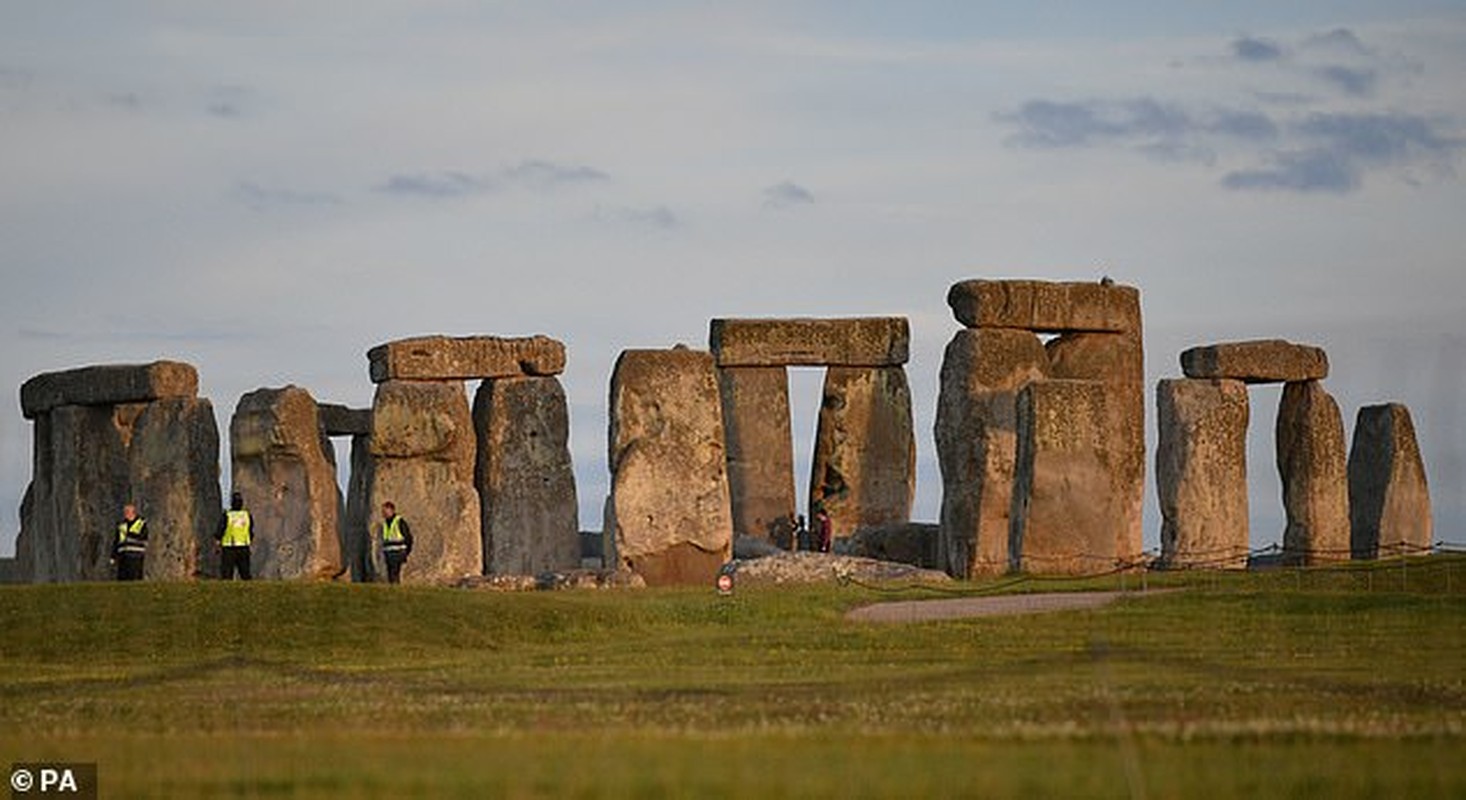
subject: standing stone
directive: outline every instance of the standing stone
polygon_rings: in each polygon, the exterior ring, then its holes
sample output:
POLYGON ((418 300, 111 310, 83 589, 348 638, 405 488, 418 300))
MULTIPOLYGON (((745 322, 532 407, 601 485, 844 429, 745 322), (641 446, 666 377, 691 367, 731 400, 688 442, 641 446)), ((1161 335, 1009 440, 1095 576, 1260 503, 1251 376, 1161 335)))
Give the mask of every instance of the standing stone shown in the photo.
POLYGON ((1318 347, 1291 343, 1284 340, 1253 340, 1249 341, 1223 343, 1190 348, 1181 354, 1182 371, 1188 378, 1209 379, 1233 379, 1251 383, 1299 382, 1324 379, 1328 376, 1329 366, 1326 352, 1318 347))
POLYGON ((608 561, 638 572, 650 585, 711 583, 720 567, 731 557, 732 527, 721 404, 711 353, 680 348, 669 350, 627 350, 619 357, 612 375, 610 395, 609 457, 612 479, 605 529, 608 561))
POLYGON ((1106 386, 1101 381, 1049 380, 1029 383, 1018 395, 1018 442, 1009 549, 1011 567, 1016 571, 1052 574, 1093 574, 1115 569, 1118 563, 1116 530, 1124 523, 1123 499, 1115 496, 1115 468, 1106 386))
POLYGON ((1139 309, 1128 315, 1135 320, 1133 328, 1123 333, 1070 333, 1054 338, 1046 346, 1050 361, 1050 375, 1057 379, 1098 380, 1106 385, 1106 406, 1110 414, 1111 448, 1115 480, 1114 493, 1123 521, 1116 531, 1115 551, 1122 561, 1133 562, 1141 558, 1143 551, 1143 516, 1145 485, 1145 448, 1144 357, 1139 309))
POLYGON ((290 385, 282 389, 261 389, 241 397, 231 422, 232 490, 242 494, 253 521, 252 571, 255 576, 268 579, 329 579, 341 571, 340 512, 341 499, 335 464, 335 452, 321 425, 316 402, 307 390, 290 385))
POLYGON ((903 367, 831 367, 827 370, 819 415, 810 486, 810 508, 821 503, 831 518, 833 538, 847 536, 857 529, 909 521, 915 486, 915 445, 910 391, 903 367))
POLYGON ((476 484, 480 496, 484 561, 483 573, 530 575, 579 568, 578 508, 574 476, 568 444, 569 422, 564 390, 556 377, 527 377, 484 380, 474 398, 473 415, 477 441, 476 484))
POLYGON ((1357 559, 1372 559, 1384 555, 1413 555, 1428 552, 1433 540, 1432 511, 1425 470, 1409 409, 1401 403, 1363 406, 1357 416, 1348 468, 1352 556, 1357 559))
POLYGON ((344 557, 349 568, 352 580, 356 582, 369 582, 376 579, 371 533, 374 511, 371 498, 374 462, 371 452, 371 437, 368 433, 352 435, 350 449, 350 471, 346 496, 342 536, 344 557))
POLYGON ((391 380, 378 384, 373 409, 371 497, 372 543, 374 575, 386 575, 380 547, 380 506, 387 501, 394 501, 398 514, 408 521, 415 539, 415 547, 401 574, 404 583, 449 583, 481 572, 483 563, 480 507, 474 479, 476 445, 472 418, 463 384, 456 381, 413 381, 391 380))
POLYGON ((126 454, 138 406, 122 407, 64 405, 39 414, 34 420, 33 479, 21 512, 21 533, 16 550, 30 579, 37 582, 66 582, 80 580, 105 580, 113 577, 114 569, 110 564, 115 524, 121 517, 122 505, 131 499, 126 454))
POLYGON ((1287 521, 1283 542, 1285 564, 1310 565, 1347 559, 1349 550, 1349 516, 1346 456, 1342 419, 1336 400, 1316 381, 1286 383, 1281 399, 1276 424, 1276 451, 1287 521))
POLYGON ((1200 567, 1246 568, 1249 545, 1246 447, 1249 407, 1246 385, 1236 380, 1170 379, 1159 381, 1156 394, 1159 440, 1156 458, 1156 478, 1163 523, 1161 539, 1163 564, 1171 568, 1200 567))
POLYGON ((785 546, 794 528, 795 500, 793 456, 787 369, 783 367, 730 367, 717 370, 727 442, 728 478, 731 498, 733 527, 736 536, 756 538, 785 546))
POLYGON ((149 540, 144 575, 153 580, 180 580, 216 574, 215 539, 223 508, 220 495, 219 436, 212 404, 203 398, 167 398, 144 405, 133 426, 128 454, 128 473, 132 496, 138 503, 140 512, 148 521, 149 540))
POLYGON ((1008 545, 1017 442, 1016 425, 1018 391, 1029 382, 1045 378, 1048 362, 1043 345, 1035 333, 1013 329, 960 329, 946 347, 940 375, 940 390, 934 430, 943 482, 940 530, 941 568, 958 577, 1000 573, 1009 568, 1008 545))

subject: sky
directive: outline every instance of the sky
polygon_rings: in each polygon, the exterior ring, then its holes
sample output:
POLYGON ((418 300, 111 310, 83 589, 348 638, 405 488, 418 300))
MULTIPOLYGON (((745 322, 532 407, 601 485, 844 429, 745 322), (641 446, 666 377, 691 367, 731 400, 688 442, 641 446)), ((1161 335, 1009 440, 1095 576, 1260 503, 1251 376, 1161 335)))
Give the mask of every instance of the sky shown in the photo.
MULTIPOLYGON (((32 374, 88 364, 176 358, 195 364, 224 432, 239 396, 258 387, 300 384, 322 401, 370 405, 366 350, 386 340, 433 333, 556 336, 568 345, 567 389, 583 529, 597 530, 606 489, 606 386, 617 353, 630 347, 705 346, 711 317, 905 315, 912 321, 911 375, 918 448, 917 519, 935 520, 941 496, 932 433, 941 351, 958 327, 944 301, 950 284, 973 277, 1093 280, 1105 275, 1140 288, 1145 319, 1149 439, 1155 440, 1154 381, 1179 375, 1178 353, 1194 344, 1275 336, 1326 347, 1348 434, 1360 405, 1396 400, 1411 407, 1427 465, 1440 541, 1466 542, 1466 55, 1466 4, 1458 2, 1014 3, 963 2, 491 3, 444 0, 204 4, 198 2, 0 2, 0 382, 14 392, 0 411, 0 555, 11 553, 32 449, 17 390, 32 374)), ((1280 542, 1284 522, 1271 436, 1278 389, 1252 390, 1250 482, 1253 544, 1280 542)), ((821 375, 798 369, 791 376, 799 486, 805 486, 821 375)), ((1146 545, 1159 541, 1152 475, 1148 476, 1146 545)))

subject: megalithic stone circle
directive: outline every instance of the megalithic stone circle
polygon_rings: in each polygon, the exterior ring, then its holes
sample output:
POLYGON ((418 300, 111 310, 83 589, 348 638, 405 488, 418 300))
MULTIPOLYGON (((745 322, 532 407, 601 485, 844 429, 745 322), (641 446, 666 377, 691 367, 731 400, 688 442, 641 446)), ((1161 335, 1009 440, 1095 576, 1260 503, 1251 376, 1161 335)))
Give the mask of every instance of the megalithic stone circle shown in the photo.
POLYGON ((251 550, 252 571, 256 577, 268 579, 330 579, 342 571, 341 523, 342 503, 334 452, 314 398, 304 388, 289 386, 276 389, 260 389, 246 394, 239 400, 231 422, 232 491, 241 493, 252 519, 254 537, 251 550))
POLYGON ((1009 568, 1008 546, 1017 445, 1017 393, 1029 382, 1046 378, 1049 366, 1043 343, 1035 333, 1018 329, 985 328, 959 330, 946 347, 940 374, 940 389, 934 431, 943 483, 939 541, 941 568, 958 577, 1002 573, 1009 568))
POLYGON ((726 445, 717 378, 711 353, 681 348, 666 350, 625 350, 618 358, 610 381, 608 460, 611 471, 611 492, 606 505, 605 548, 609 562, 640 574, 649 585, 686 584, 710 585, 721 566, 731 557, 733 531, 726 461, 726 445))
POLYGON ((1246 447, 1250 410, 1247 389, 1241 381, 1222 379, 1163 379, 1157 384, 1156 401, 1159 436, 1156 457, 1156 481, 1163 526, 1161 531, 1162 565, 1170 567, 1246 568, 1249 549, 1249 532, 1246 447))
POLYGON ((1371 559, 1381 556, 1414 555, 1428 552, 1433 540, 1433 523, 1431 503, 1424 465, 1410 412, 1402 403, 1363 406, 1357 414, 1348 466, 1352 556, 1357 559, 1371 559))

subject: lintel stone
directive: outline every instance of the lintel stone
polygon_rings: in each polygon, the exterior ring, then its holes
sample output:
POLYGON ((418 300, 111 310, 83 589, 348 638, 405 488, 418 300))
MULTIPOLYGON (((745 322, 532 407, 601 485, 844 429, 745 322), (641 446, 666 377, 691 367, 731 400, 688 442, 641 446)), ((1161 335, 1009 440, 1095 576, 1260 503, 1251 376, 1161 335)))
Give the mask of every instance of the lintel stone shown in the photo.
POLYGON ((369 435, 372 431, 372 409, 353 409, 344 405, 323 403, 318 405, 318 413, 321 426, 326 435, 331 437, 369 435))
POLYGON ((865 317, 853 318, 713 319, 710 325, 710 348, 719 367, 790 366, 843 366, 866 367, 899 366, 909 361, 909 323, 906 317, 865 317))
POLYGON ((1132 286, 1095 282, 1056 282, 1029 280, 1003 280, 975 279, 956 283, 948 290, 948 303, 958 321, 969 328, 1015 328, 1042 333, 1123 332, 1138 330, 1140 318, 1139 290, 1132 286))
POLYGON ((1186 377, 1197 379, 1225 379, 1240 380, 1248 384, 1298 382, 1325 379, 1330 371, 1325 350, 1315 346, 1296 344, 1279 339, 1219 343, 1191 348, 1181 353, 1181 366, 1186 377))
POLYGON ((375 384, 393 380, 470 380, 508 377, 556 375, 564 371, 566 357, 564 343, 546 336, 514 337, 479 336, 455 337, 436 335, 397 340, 372 348, 368 353, 370 378, 375 384))
POLYGON ((23 417, 33 419, 57 407, 67 405, 100 406, 147 402, 172 397, 190 398, 197 396, 198 378, 196 369, 188 363, 161 360, 147 364, 100 365, 39 374, 26 381, 20 391, 23 417))

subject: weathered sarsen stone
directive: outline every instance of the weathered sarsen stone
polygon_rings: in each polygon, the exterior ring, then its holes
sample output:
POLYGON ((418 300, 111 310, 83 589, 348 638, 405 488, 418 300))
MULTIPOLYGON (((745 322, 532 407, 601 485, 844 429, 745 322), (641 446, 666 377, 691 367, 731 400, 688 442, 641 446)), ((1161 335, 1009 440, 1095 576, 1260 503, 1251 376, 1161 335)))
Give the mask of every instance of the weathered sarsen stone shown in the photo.
POLYGON ((335 452, 321 424, 315 399, 303 388, 289 386, 279 389, 261 389, 242 396, 231 422, 232 489, 242 495, 253 520, 252 573, 266 579, 330 579, 342 570, 340 531, 341 496, 336 471, 335 452))
POLYGON ((1246 385, 1234 380, 1168 379, 1159 381, 1156 392, 1159 439, 1156 457, 1156 479, 1163 522, 1161 538, 1163 564, 1170 567, 1246 568, 1249 545, 1246 446, 1249 409, 1246 385))
POLYGON ((896 366, 906 363, 909 357, 909 323, 905 317, 866 317, 859 318, 723 319, 712 319, 710 327, 710 346, 717 364, 722 367, 791 366, 896 366))
POLYGON ((1140 558, 1144 548, 1142 543, 1146 456, 1145 445, 1144 359, 1139 310, 1133 314, 1135 327, 1123 333, 1070 333, 1059 336, 1047 343, 1050 376, 1056 379, 1098 380, 1106 386, 1106 406, 1110 416, 1110 436, 1115 498, 1123 521, 1116 531, 1115 551, 1121 560, 1132 562, 1140 558))
POLYGON ((149 539, 144 574, 150 580, 181 580, 217 574, 217 560, 213 557, 216 533, 222 511, 219 476, 219 435, 213 407, 207 399, 175 397, 157 400, 142 406, 133 426, 128 454, 128 477, 132 496, 148 521, 149 539))
POLYGON ((941 567, 958 577, 1005 572, 1009 568, 1008 545, 1017 441, 1017 392, 1030 381, 1046 378, 1048 363, 1044 348, 1036 333, 1014 329, 960 329, 946 347, 941 370, 935 434, 943 486, 940 525, 941 567))
POLYGON ((369 433, 351 436, 350 453, 350 470, 346 495, 342 533, 343 558, 354 582, 370 582, 377 578, 371 536, 374 510, 371 495, 373 482, 374 462, 371 452, 371 437, 369 433))
POLYGON ((1283 542, 1285 563, 1310 565, 1347 559, 1349 554, 1349 516, 1346 456, 1342 419, 1337 403, 1317 381, 1286 383, 1281 399, 1276 424, 1276 451, 1287 521, 1283 542))
POLYGON ((915 486, 915 449, 910 391, 903 367, 836 367, 827 369, 818 421, 810 486, 810 508, 822 505, 830 516, 833 537, 847 536, 857 529, 909 521, 915 486))
POLYGON ((613 482, 605 520, 608 564, 624 566, 642 575, 649 585, 712 582, 719 568, 731 556, 732 526, 720 397, 711 353, 679 348, 670 350, 625 350, 620 356, 612 374, 610 395, 609 462, 613 482))
POLYGON ((40 374, 26 381, 20 391, 23 415, 30 420, 52 409, 63 405, 106 406, 145 402, 169 397, 193 397, 197 394, 198 378, 196 369, 187 363, 165 360, 141 365, 100 365, 40 374))
POLYGON ((1125 521, 1121 499, 1115 495, 1115 460, 1106 386, 1102 381, 1048 380, 1029 383, 1019 394, 1017 408, 1018 440, 1009 549, 1011 567, 1016 571, 1055 574, 1089 574, 1109 571, 1120 565, 1116 531, 1125 521))
POLYGON ((465 337, 425 336, 394 341, 372 348, 368 353, 370 378, 375 384, 391 380, 465 380, 523 376, 549 376, 564 372, 565 350, 563 343, 546 336, 538 335, 529 337, 505 337, 477 336, 465 337))
POLYGON ((371 490, 373 574, 385 577, 380 544, 380 506, 389 500, 395 503, 398 514, 408 521, 415 539, 415 547, 403 570, 402 581, 412 583, 450 583, 481 572, 483 563, 479 496, 474 485, 476 443, 471 414, 463 384, 456 381, 391 381, 378 384, 373 409, 371 490))
POLYGON ((1372 559, 1382 555, 1413 555, 1428 552, 1433 540, 1432 510, 1424 465, 1408 408, 1401 403, 1362 406, 1357 415, 1348 467, 1352 556, 1357 559, 1372 559))
POLYGON ((575 481, 568 444, 569 420, 564 391, 556 377, 494 378, 483 382, 474 398, 473 415, 477 438, 476 485, 480 496, 485 574, 517 574, 530 575, 574 569, 580 566, 578 511, 575 481))
POLYGON ((371 434, 371 409, 354 409, 339 404, 319 403, 317 407, 320 425, 325 434, 329 437, 367 435, 371 434))
POLYGON ((737 536, 753 537, 787 547, 790 535, 794 528, 795 500, 788 378, 785 367, 729 367, 718 369, 718 375, 727 443, 728 474, 734 531, 737 536))
POLYGON ((960 323, 971 328, 1011 328, 1050 333, 1083 332, 1125 332, 1139 329, 1139 311, 1138 290, 1131 286, 1092 282, 1062 282, 976 279, 956 283, 948 290, 948 303, 960 323))
POLYGON ((1221 343, 1190 348, 1181 354, 1181 366, 1186 377, 1201 379, 1231 379, 1251 383, 1300 382, 1325 379, 1329 371, 1327 355, 1321 348, 1274 339, 1221 343))

